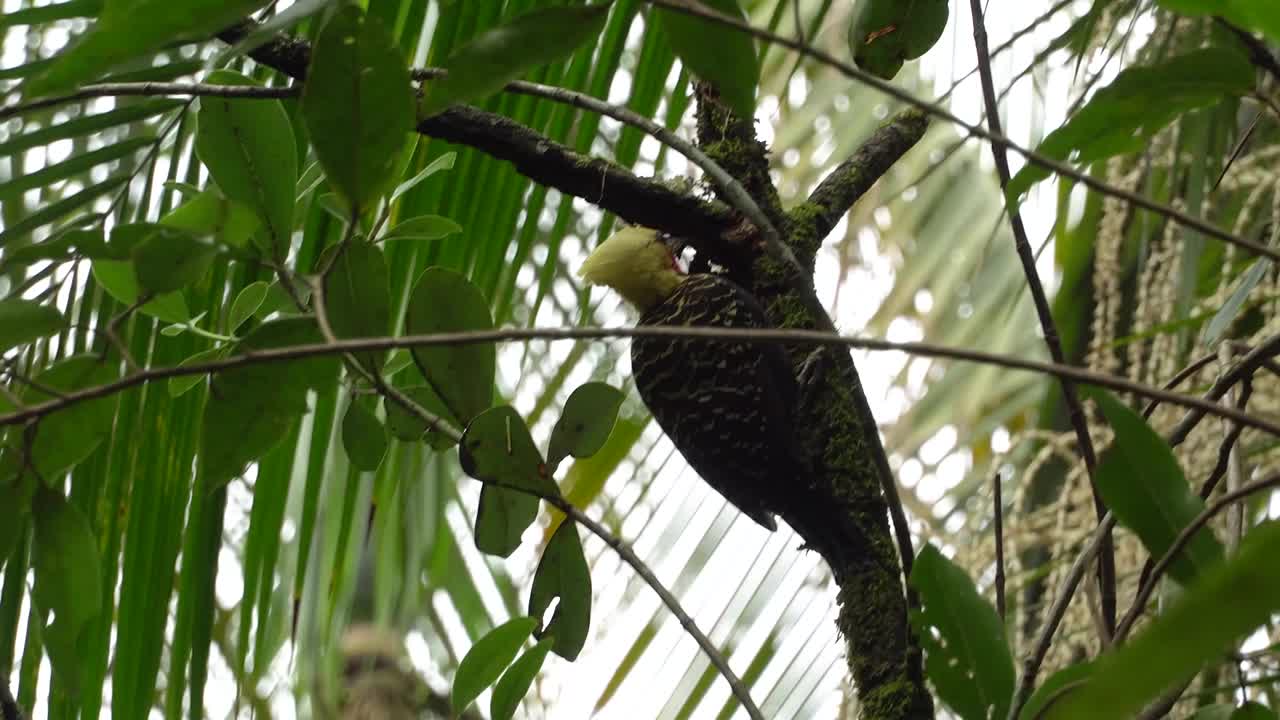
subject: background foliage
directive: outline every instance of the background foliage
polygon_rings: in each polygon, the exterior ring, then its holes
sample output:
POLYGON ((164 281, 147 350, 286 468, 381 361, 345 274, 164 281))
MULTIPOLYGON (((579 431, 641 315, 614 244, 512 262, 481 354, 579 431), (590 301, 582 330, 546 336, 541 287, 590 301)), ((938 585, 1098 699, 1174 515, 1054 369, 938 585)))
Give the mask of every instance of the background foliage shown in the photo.
MULTIPOLYGON (((630 391, 625 342, 573 340, 355 353, 165 378, 7 428, 0 457, 0 664, 20 706, 42 717, 318 714, 337 705, 343 642, 362 621, 393 629, 417 674, 405 691, 442 717, 478 699, 467 716, 731 717, 742 709, 676 619, 606 544, 517 488, 562 495, 633 546, 724 653, 767 718, 858 716, 833 620, 835 589, 827 568, 786 529, 769 536, 697 481, 630 391), (450 423, 453 433, 378 397, 378 379, 450 423), (541 641, 529 637, 554 599, 555 616, 541 641)), ((692 71, 718 81, 730 106, 754 111, 783 203, 797 203, 904 104, 778 47, 720 28, 712 43, 688 17, 635 0, 602 3, 371 1, 365 4, 186 1, 184 14, 160 0, 5 2, 1 80, 9 95, 0 115, 0 327, 6 415, 133 373, 324 340, 490 328, 621 324, 628 319, 613 295, 587 292, 573 273, 584 254, 617 226, 615 218, 480 151, 411 132, 421 117, 460 101, 509 118, 569 147, 704 196, 708 191, 686 160, 633 128, 570 104, 498 90, 519 77, 601 98, 690 135, 692 71), (194 82, 274 89, 288 84, 222 30, 250 14, 315 45, 303 90, 262 98, 111 93, 42 104, 84 83, 194 82), (319 296, 329 328, 296 313, 319 296), (450 70, 412 93, 423 66, 450 70)), ((987 145, 936 119, 927 134, 851 210, 821 247, 815 285, 842 330, 1032 358, 1047 357, 1005 213, 1006 197, 1027 216, 1069 362, 1227 402, 1265 418, 1277 409, 1274 355, 1276 276, 1270 259, 1027 164, 1002 195, 987 145)), ((1005 715, 1038 631, 1098 520, 1055 380, 994 366, 855 351, 921 552, 914 579, 931 683, 946 710, 965 718, 1005 715), (1001 517, 1007 563, 996 565, 993 520, 1001 517), (991 478, 998 473, 1005 500, 994 513, 991 478), (1007 608, 993 609, 996 585, 1007 586, 1007 608)), ((988 4, 991 59, 1008 135, 1087 174, 1267 248, 1280 224, 1275 162, 1280 14, 1262 4, 1123 0, 988 4)), ((1095 583, 1074 594, 1022 717, 1105 708, 1130 717, 1166 688, 1196 675, 1176 715, 1270 717, 1276 664, 1268 621, 1280 603, 1270 559, 1274 435, 1212 418, 1176 437, 1184 412, 1165 403, 1142 420, 1140 399, 1097 394, 1090 427, 1103 455, 1095 482, 1118 518, 1119 609, 1127 611, 1148 566, 1188 533, 1187 553, 1168 557, 1168 581, 1151 605, 1169 611, 1107 655, 1095 583), (1244 498, 1199 531, 1190 525, 1226 491, 1244 498)), ((982 116, 968 4, 950 3, 939 41, 918 63, 945 3, 717 0, 706 4, 847 59, 974 122, 982 116)))

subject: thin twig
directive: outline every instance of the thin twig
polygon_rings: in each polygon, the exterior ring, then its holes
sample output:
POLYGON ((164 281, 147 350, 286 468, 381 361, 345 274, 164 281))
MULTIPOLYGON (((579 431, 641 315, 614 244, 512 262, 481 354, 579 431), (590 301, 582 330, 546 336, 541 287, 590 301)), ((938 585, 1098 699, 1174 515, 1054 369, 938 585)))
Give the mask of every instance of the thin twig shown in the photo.
MULTIPOLYGON (((1219 357, 1217 353, 1209 353, 1193 361, 1177 373, 1163 385, 1164 389, 1171 390, 1219 357)), ((1151 401, 1144 409, 1142 413, 1144 419, 1149 419, 1159 405, 1159 401, 1151 401)))
MULTIPOLYGON (((1280 352, 1280 333, 1269 338, 1257 346, 1218 379, 1206 394, 1205 399, 1214 404, 1244 378, 1250 376, 1262 365, 1280 352)), ((1194 408, 1188 412, 1170 434, 1169 442, 1172 448, 1182 443, 1203 418, 1205 414, 1200 408, 1194 408)))
POLYGON ((1280 437, 1280 424, 1202 398, 1175 393, 1124 378, 1071 366, 921 342, 896 342, 879 339, 853 337, 811 330, 750 329, 673 326, 645 326, 610 328, 516 328, 400 336, 342 339, 334 343, 303 344, 271 349, 250 351, 240 355, 192 365, 151 368, 106 384, 66 393, 64 398, 38 404, 0 416, 0 426, 22 423, 85 401, 105 397, 148 382, 173 377, 211 373, 260 363, 279 362, 332 354, 430 346, 463 345, 535 340, 552 341, 647 337, 712 339, 739 342, 806 345, 840 346, 878 352, 891 351, 932 358, 958 360, 1046 374, 1190 408, 1202 415, 1213 414, 1280 437))
MULTIPOLYGON (((1006 209, 1014 236, 1015 248, 1021 264, 1051 359, 1056 363, 1065 364, 1066 358, 1048 299, 1038 275, 1035 259, 1018 206, 1011 201, 1006 209)), ((1096 456, 1082 403, 1074 384, 1062 378, 1061 389, 1069 420, 1074 430, 1092 492, 1096 516, 1101 520, 1107 510, 1096 484, 1096 456)), ((1002 134, 999 112, 990 65, 985 23, 980 0, 970 0, 973 29, 980 76, 988 123, 993 133, 1002 134)), ((1109 635, 1113 631, 1116 617, 1116 591, 1114 547, 1108 536, 1098 556, 1098 575, 1104 635, 1109 635)), ((1011 176, 1006 149, 998 143, 992 143, 991 148, 1002 191, 1007 191, 1011 176)))
POLYGON ((1036 677, 1052 642, 1053 637, 1088 566, 1115 525, 1115 517, 1109 512, 1095 529, 1086 548, 1077 556, 1062 583, 1058 594, 1048 612, 1031 653, 1024 658, 1023 665, 1013 702, 1010 707, 1006 720, 1017 720, 1034 687, 1036 677))
POLYGON ((997 470, 994 474, 992 480, 994 541, 995 545, 995 579, 996 609, 1001 619, 1006 621, 1006 579, 1004 549, 1002 486, 1001 471, 997 470))
POLYGON ((24 103, 18 103, 0 108, 0 121, 26 113, 76 101, 101 97, 144 96, 175 96, 272 99, 295 97, 299 90, 295 87, 271 87, 170 82, 116 82, 86 85, 74 92, 62 95, 40 98, 24 103))

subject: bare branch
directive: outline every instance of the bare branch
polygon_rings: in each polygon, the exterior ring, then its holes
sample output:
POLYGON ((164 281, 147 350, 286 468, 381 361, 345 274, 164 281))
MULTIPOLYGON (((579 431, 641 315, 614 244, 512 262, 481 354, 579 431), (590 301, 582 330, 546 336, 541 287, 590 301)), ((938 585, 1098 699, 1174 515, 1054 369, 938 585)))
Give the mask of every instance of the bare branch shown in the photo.
POLYGON ((748 329, 671 326, 646 326, 614 328, 516 328, 419 335, 342 339, 334 343, 304 344, 266 350, 259 350, 204 363, 147 369, 106 384, 66 393, 62 397, 0 415, 0 426, 23 424, 79 403, 108 396, 148 382, 182 376, 206 374, 262 363, 280 362, 324 355, 432 346, 461 345, 537 340, 550 341, 646 337, 687 338, 810 346, 839 346, 874 351, 902 352, 924 357, 965 361, 1050 375, 1190 408, 1202 415, 1214 415, 1280 437, 1280 424, 1206 399, 1160 389, 1122 377, 1090 371, 1082 368, 921 342, 896 342, 809 330, 748 329))
MULTIPOLYGON (((1035 259, 1017 204, 1010 203, 1007 210, 1014 237, 1015 245, 1051 359, 1063 365, 1066 360, 1052 310, 1037 271, 1035 259)), ((1096 483, 1096 456, 1083 407, 1074 383, 1062 378, 1061 387, 1065 406, 1089 480, 1096 514, 1100 521, 1107 511, 1096 483)), ((987 119, 993 133, 1002 134, 998 106, 990 64, 985 22, 980 0, 970 0, 974 36, 987 119)), ((1104 540, 1098 556, 1098 575, 1104 636, 1114 632, 1116 617, 1116 588, 1114 546, 1108 535, 1104 540)), ((1001 144, 993 143, 991 148, 1002 191, 1007 191, 1011 176, 1006 150, 1001 144)))

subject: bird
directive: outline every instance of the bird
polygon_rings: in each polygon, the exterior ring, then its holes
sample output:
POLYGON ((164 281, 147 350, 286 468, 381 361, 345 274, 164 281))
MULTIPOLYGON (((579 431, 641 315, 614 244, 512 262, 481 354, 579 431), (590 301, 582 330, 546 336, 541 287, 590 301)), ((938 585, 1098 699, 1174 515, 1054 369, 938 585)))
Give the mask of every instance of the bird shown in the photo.
MULTIPOLYGON (((785 510, 800 467, 791 421, 798 385, 784 351, 775 344, 700 338, 636 337, 631 342, 631 365, 637 392, 663 431, 702 479, 750 518, 771 532, 777 529, 774 515, 785 510)), ((673 326, 756 329, 771 327, 764 310, 752 293, 724 275, 712 272, 684 273, 667 235, 643 226, 628 226, 611 235, 586 258, 578 273, 587 283, 610 287, 639 312, 638 327, 673 326)))

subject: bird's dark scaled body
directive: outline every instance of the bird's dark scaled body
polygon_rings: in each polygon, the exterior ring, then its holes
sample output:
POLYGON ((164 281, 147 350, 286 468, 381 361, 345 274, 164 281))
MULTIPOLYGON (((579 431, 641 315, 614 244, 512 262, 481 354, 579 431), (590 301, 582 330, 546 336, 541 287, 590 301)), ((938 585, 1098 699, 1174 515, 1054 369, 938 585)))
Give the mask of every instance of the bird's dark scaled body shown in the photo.
MULTIPOLYGON (((796 464, 790 416, 796 393, 795 381, 781 347, 772 344, 735 342, 718 339, 676 339, 636 337, 632 342, 631 355, 634 376, 639 393, 659 424, 696 472, 712 487, 761 525, 775 531, 773 512, 784 506, 800 469, 796 464)), ((729 328, 768 328, 767 318, 758 302, 745 290, 728 279, 709 273, 689 275, 669 297, 642 314, 640 326, 666 325, 729 328)))

